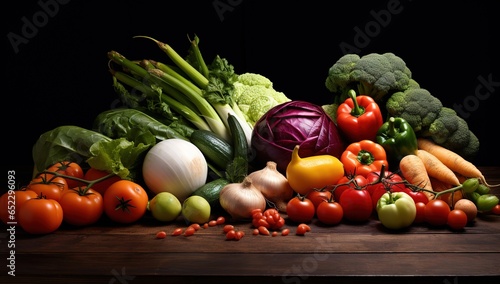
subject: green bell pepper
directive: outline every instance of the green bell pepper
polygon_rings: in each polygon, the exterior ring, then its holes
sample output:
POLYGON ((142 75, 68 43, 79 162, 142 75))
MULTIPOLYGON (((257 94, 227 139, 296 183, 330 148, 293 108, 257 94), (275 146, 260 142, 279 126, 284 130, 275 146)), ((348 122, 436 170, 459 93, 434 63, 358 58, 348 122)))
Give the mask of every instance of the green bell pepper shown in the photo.
POLYGON ((398 117, 390 117, 379 129, 376 136, 376 142, 381 145, 386 151, 389 160, 396 164, 405 156, 411 154, 416 154, 418 147, 416 134, 410 124, 405 119, 398 117))
POLYGON ((379 219, 382 224, 387 228, 395 230, 404 228, 409 226, 413 223, 416 216, 416 206, 414 201, 411 196, 404 192, 385 192, 380 198, 377 203, 376 210, 379 219))

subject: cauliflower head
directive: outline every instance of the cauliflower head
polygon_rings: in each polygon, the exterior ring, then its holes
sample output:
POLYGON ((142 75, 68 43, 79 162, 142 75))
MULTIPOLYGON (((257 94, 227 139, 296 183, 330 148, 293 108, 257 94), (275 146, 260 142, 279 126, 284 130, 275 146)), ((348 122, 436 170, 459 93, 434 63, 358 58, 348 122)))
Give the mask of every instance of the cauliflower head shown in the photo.
POLYGON ((232 95, 234 100, 246 118, 249 124, 254 125, 261 116, 265 114, 268 110, 277 105, 291 100, 284 93, 274 89, 272 81, 263 75, 254 73, 245 73, 238 75, 237 81, 233 83, 234 87, 234 91, 232 95))

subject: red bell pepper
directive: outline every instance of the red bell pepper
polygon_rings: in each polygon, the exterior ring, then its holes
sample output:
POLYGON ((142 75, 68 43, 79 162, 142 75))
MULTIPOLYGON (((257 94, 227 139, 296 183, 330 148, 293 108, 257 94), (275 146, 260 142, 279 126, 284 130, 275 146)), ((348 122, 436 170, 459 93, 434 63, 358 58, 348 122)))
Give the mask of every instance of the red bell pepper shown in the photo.
POLYGON ((340 130, 345 136, 348 142, 355 142, 363 140, 370 140, 375 141, 377 133, 383 123, 383 119, 381 111, 378 105, 372 97, 364 95, 356 96, 355 90, 349 90, 349 97, 341 104, 339 106, 337 110, 337 124, 340 130))
POLYGON ((340 158, 340 160, 344 167, 345 173, 350 174, 358 174, 366 177, 371 172, 376 171, 380 171, 383 165, 387 168, 389 167, 385 150, 380 144, 367 139, 352 143, 344 150, 340 158))

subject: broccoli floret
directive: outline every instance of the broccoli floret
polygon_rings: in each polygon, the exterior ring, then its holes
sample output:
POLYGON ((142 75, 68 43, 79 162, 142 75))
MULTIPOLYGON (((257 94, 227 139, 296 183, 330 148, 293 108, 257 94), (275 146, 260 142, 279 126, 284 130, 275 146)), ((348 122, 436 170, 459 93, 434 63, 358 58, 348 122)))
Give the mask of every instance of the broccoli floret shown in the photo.
POLYGON ((459 116, 455 116, 458 123, 458 125, 457 129, 448 136, 446 140, 441 145, 449 149, 457 152, 465 147, 469 144, 470 136, 471 131, 469 130, 467 122, 459 116))
POLYGON ((469 137, 468 144, 464 147, 458 150, 457 153, 461 155, 463 157, 468 160, 473 160, 476 156, 479 150, 480 143, 479 140, 475 134, 471 131, 468 132, 470 132, 469 137))
POLYGON ((438 116, 440 111, 443 106, 441 101, 437 98, 430 94, 428 90, 421 88, 411 88, 404 91, 396 92, 390 96, 386 103, 386 109, 391 116, 405 118, 412 127, 416 134, 423 129, 427 129, 438 116))
POLYGON ((385 95, 400 91, 404 91, 410 87, 410 81, 412 74, 404 61, 399 57, 392 53, 373 53, 360 57, 355 54, 347 54, 340 58, 329 70, 325 85, 327 89, 341 96, 341 102, 347 98, 347 92, 351 89, 357 89, 359 94, 371 96, 377 101, 381 101, 385 95))
POLYGON ((437 117, 424 132, 423 135, 431 138, 436 143, 441 145, 447 141, 449 136, 456 131, 459 127, 459 118, 454 110, 450 108, 446 107, 442 107, 437 117))

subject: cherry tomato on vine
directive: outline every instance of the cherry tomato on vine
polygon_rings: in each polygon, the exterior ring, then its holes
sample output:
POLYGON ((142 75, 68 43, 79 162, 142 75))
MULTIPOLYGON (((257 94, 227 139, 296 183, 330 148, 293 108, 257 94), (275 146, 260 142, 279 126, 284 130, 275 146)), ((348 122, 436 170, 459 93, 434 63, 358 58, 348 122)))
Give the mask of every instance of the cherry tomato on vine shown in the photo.
POLYGON ((68 189, 68 185, 66 179, 59 177, 46 173, 41 173, 30 181, 26 188, 27 190, 31 190, 37 193, 39 197, 41 195, 48 199, 52 199, 58 202, 64 190, 68 189))
POLYGON ((317 207, 316 211, 316 215, 319 221, 324 224, 331 225, 335 225, 340 223, 343 217, 343 209, 341 205, 337 202, 333 201, 325 201, 327 202, 323 202, 317 207))
POLYGON ((121 180, 114 183, 106 190, 103 198, 105 214, 112 220, 119 223, 131 223, 140 219, 145 213, 147 209, 148 199, 147 193, 142 186, 134 182, 127 180, 121 180))
POLYGON ((286 212, 290 220, 294 222, 301 223, 306 223, 310 222, 313 218, 315 214, 315 209, 314 205, 311 200, 310 200, 304 196, 296 196, 291 199, 287 202, 286 212))
POLYGON ((37 193, 31 190, 16 190, 14 191, 10 191, 6 192, 1 196, 0 201, 0 217, 3 223, 12 222, 19 222, 19 213, 24 203, 30 199, 38 197, 37 193))
MULTIPOLYGON (((77 178, 81 178, 80 179, 84 177, 84 172, 80 165, 78 163, 70 161, 61 161, 54 164, 47 168, 47 171, 55 172, 68 176, 77 178)), ((70 178, 66 178, 67 183, 69 188, 73 188, 83 184, 82 183, 76 180, 74 180, 70 178)))
MULTIPOLYGON (((115 182, 121 180, 120 176, 114 175, 112 176, 94 184, 90 187, 94 190, 98 192, 102 195, 104 195, 105 190, 115 182)), ((90 167, 85 173, 83 179, 90 181, 93 181, 104 177, 109 175, 111 174, 106 171, 100 170, 90 167)))
POLYGON ((372 207, 374 211, 380 198, 384 193, 388 192, 405 191, 405 187, 403 184, 399 184, 399 182, 403 182, 403 178, 399 175, 390 171, 384 171, 383 172, 379 171, 374 171, 367 174, 366 179, 367 184, 366 189, 369 193, 372 199, 372 207))
POLYGON ((78 226, 84 226, 96 223, 102 215, 104 210, 103 199, 101 194, 91 188, 83 187, 75 187, 77 188, 68 189, 64 191, 59 201, 64 213, 63 217, 63 221, 71 225, 78 226))
POLYGON ((59 228, 63 221, 63 210, 59 203, 55 200, 37 197, 38 198, 32 198, 28 200, 23 204, 22 209, 19 213, 19 223, 23 230, 31 234, 46 234, 54 232, 59 228))
POLYGON ((416 214, 415 218, 413 222, 415 224, 420 224, 425 222, 425 209, 426 203, 420 202, 416 202, 415 204, 416 210, 416 214))
POLYGON ((467 224, 468 221, 467 216, 465 212, 459 209, 454 209, 449 212, 449 213, 447 217, 447 224, 451 229, 456 230, 460 230, 464 229, 467 224))
POLYGON ((340 198, 339 202, 343 210, 344 216, 347 220, 357 222, 362 222, 367 221, 370 217, 372 213, 373 209, 372 200, 370 195, 368 191, 364 189, 359 189, 349 188, 343 192, 340 198))
POLYGON ((340 200, 340 197, 345 190, 349 188, 361 188, 366 186, 367 184, 367 179, 362 175, 353 175, 347 174, 349 175, 344 175, 337 183, 334 187, 334 192, 333 190, 335 200, 338 201, 340 200))
POLYGON ((442 226, 446 225, 448 220, 448 216, 451 210, 447 202, 440 199, 433 199, 428 202, 425 207, 424 215, 425 219, 425 222, 433 226, 442 226))
POLYGON ((319 204, 325 201, 328 201, 332 195, 332 193, 328 190, 324 188, 320 189, 314 189, 307 193, 306 196, 309 200, 311 200, 315 207, 316 208, 317 208, 319 204))

